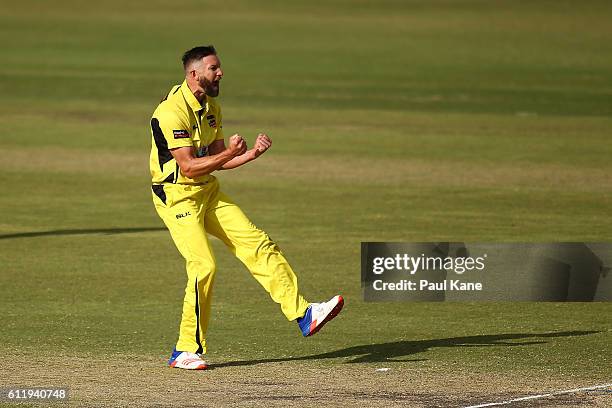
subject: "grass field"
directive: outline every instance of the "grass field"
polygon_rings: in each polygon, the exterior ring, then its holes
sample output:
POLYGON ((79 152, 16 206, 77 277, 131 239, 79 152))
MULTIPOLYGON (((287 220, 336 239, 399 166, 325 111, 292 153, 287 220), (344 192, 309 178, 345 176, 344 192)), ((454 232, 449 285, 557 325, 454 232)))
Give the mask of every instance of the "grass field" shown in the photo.
MULTIPOLYGON (((612 241, 612 3, 604 1, 398 1, 222 2, 43 2, 24 0, 0 8, 0 153, 0 351, 0 386, 69 386, 73 406, 389 406, 440 407, 469 405, 612 382, 612 307, 607 303, 365 303, 361 300, 359 254, 361 241, 612 241), (258 131, 266 131, 275 142, 271 151, 247 167, 218 175, 226 192, 280 244, 299 276, 303 293, 314 302, 340 292, 347 298, 344 312, 318 335, 304 340, 239 262, 215 240, 213 246, 219 263, 209 340, 211 371, 194 373, 168 369, 164 363, 175 341, 185 280, 184 264, 152 206, 148 170, 150 113, 172 85, 181 81, 180 56, 185 49, 204 43, 217 45, 225 73, 221 94, 226 134, 239 132, 251 142, 258 131)), ((513 406, 612 406, 612 396, 604 391, 575 393, 513 406)))

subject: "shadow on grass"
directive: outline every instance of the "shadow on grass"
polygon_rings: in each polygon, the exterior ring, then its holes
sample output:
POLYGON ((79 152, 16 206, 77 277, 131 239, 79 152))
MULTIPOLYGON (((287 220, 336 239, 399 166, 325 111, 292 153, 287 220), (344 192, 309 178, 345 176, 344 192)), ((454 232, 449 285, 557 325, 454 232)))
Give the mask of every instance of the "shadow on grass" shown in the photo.
POLYGON ((146 232, 164 231, 167 229, 163 227, 146 227, 142 228, 122 228, 100 229, 73 229, 57 230, 33 232, 29 232, 9 234, 0 235, 0 240, 7 239, 25 238, 49 236, 83 235, 94 234, 103 234, 107 235, 131 233, 146 232))
POLYGON ((583 336, 598 333, 600 331, 567 331, 565 332, 535 333, 516 333, 459 337, 425 340, 403 341, 356 346, 320 354, 298 357, 236 361, 216 364, 210 368, 218 368, 238 366, 245 366, 266 363, 341 358, 356 357, 348 363, 396 362, 421 361, 425 359, 408 360, 402 357, 409 356, 428 351, 433 348, 446 347, 477 347, 498 346, 509 347, 526 346, 546 343, 545 338, 583 336), (517 340, 532 339, 534 340, 517 342, 517 340))

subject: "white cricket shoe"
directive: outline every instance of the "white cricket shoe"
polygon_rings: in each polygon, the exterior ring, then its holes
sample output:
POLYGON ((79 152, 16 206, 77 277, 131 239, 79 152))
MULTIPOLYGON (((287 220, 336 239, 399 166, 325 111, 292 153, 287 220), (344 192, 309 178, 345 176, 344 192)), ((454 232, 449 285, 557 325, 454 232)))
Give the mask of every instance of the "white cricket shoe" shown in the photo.
POLYGON ((191 370, 203 370, 208 368, 208 364, 203 360, 199 354, 183 351, 173 350, 172 356, 170 358, 168 362, 168 366, 175 368, 179 368, 191 370))
POLYGON ((303 317, 297 319, 298 324, 304 337, 310 336, 318 332, 324 325, 335 317, 342 309, 344 302, 343 297, 339 295, 336 295, 329 301, 321 303, 314 303, 310 304, 303 317))

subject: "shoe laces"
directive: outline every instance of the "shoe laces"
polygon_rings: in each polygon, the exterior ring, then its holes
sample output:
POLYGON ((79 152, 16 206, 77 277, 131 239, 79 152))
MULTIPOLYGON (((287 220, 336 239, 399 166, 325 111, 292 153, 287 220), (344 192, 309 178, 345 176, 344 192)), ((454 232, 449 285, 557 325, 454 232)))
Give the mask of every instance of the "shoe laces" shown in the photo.
POLYGON ((318 315, 324 313, 326 308, 326 304, 324 303, 316 303, 312 305, 313 310, 312 311, 314 315, 318 315))
POLYGON ((197 353, 187 352, 183 352, 186 353, 186 357, 189 358, 193 359, 194 358, 198 359, 202 359, 202 355, 197 353))

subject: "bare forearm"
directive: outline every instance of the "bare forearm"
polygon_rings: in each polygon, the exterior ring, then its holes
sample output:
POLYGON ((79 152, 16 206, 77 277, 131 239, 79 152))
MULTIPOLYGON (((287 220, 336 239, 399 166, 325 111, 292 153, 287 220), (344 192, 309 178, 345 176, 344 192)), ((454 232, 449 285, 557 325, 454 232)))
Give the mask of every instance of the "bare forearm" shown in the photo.
POLYGON ((255 155, 253 151, 255 149, 251 149, 243 154, 235 157, 223 164, 220 168, 222 170, 227 170, 236 168, 245 164, 255 159, 255 155))
MULTIPOLYGON (((246 144, 243 138, 236 134, 230 137, 230 144, 240 150, 236 152, 233 158, 224 162, 218 169, 223 170, 233 169, 241 166, 257 158, 267 150, 271 145, 271 141, 267 135, 263 134, 259 134, 253 148, 249 150, 246 150, 246 144)), ((224 143, 221 138, 210 145, 209 150, 212 158, 226 151, 224 143)))
POLYGON ((216 170, 221 169, 226 164, 236 158, 231 153, 228 148, 215 155, 191 159, 187 164, 186 168, 181 168, 184 175, 190 178, 194 178, 209 174, 216 170))

